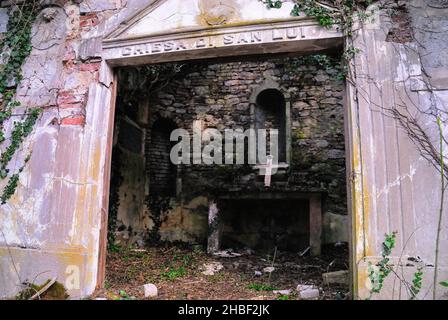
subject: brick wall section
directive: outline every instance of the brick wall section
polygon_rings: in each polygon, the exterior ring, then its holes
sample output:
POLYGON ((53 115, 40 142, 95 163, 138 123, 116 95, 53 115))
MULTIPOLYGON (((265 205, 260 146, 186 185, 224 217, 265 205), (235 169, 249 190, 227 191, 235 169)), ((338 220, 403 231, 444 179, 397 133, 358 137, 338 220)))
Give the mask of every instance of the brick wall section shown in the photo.
POLYGON ((148 147, 148 152, 147 159, 149 166, 149 172, 150 194, 154 196, 175 196, 176 169, 170 160, 170 152, 172 145, 170 141, 170 135, 174 126, 168 122, 163 120, 158 120, 152 127, 150 139, 151 141, 148 147))

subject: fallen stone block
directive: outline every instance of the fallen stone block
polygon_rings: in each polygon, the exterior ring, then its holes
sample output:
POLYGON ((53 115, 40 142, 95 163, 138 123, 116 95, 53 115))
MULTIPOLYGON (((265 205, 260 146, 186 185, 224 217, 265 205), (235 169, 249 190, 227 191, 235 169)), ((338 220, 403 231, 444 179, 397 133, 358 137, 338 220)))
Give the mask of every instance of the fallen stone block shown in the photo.
POLYGON ((345 270, 341 270, 339 271, 324 273, 322 276, 324 285, 337 284, 344 285, 348 285, 349 283, 349 271, 345 270))
POLYGON ((317 289, 310 289, 306 290, 299 292, 299 295, 300 299, 305 300, 311 300, 319 298, 319 290, 317 289))
POLYGON ((304 290, 316 288, 312 285, 307 285, 299 284, 297 287, 297 292, 303 291, 304 290))

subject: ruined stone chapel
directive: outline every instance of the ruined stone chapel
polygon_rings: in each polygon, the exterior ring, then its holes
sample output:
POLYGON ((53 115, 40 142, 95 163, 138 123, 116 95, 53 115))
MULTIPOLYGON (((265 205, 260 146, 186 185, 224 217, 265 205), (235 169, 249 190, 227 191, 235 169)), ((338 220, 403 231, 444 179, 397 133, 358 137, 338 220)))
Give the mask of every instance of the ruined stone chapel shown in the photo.
MULTIPOLYGON (((13 297, 19 290, 17 272, 23 281, 49 270, 73 297, 86 297, 104 285, 108 244, 142 248, 163 243, 182 244, 203 248, 210 256, 227 249, 266 252, 274 250, 320 256, 324 247, 348 243, 349 287, 353 298, 367 298, 371 289, 370 264, 380 261, 385 235, 396 231, 396 247, 392 259, 411 276, 424 263, 426 290, 430 290, 435 268, 441 281, 448 277, 447 197, 439 183, 444 174, 438 147, 442 144, 441 159, 446 162, 448 83, 448 36, 448 4, 442 0, 383 1, 364 6, 366 18, 355 14, 349 33, 340 24, 327 25, 302 11, 295 1, 270 1, 248 0, 49 0, 36 2, 40 7, 30 30, 30 52, 19 69, 23 71, 19 80, 5 85, 0 101, 10 101, 7 91, 14 87, 16 106, 2 122, 1 168, 0 245, 0 297, 13 297), (212 150, 213 163, 207 163, 204 154, 208 143, 224 138, 226 130, 245 131, 249 129, 276 130, 278 145, 274 174, 268 173, 266 158, 256 157, 253 163, 240 163, 222 146, 212 150), (172 139, 175 130, 182 130, 184 139, 191 139, 190 152, 182 163, 173 163, 171 155, 180 138, 172 139), (23 121, 21 145, 5 162, 16 133, 16 121, 23 121), (28 133, 28 113, 40 109, 28 133), (223 137, 210 137, 211 129, 223 137), (201 148, 194 147, 194 139, 199 139, 201 148), (414 258, 402 263, 401 256, 414 258)), ((13 13, 17 1, 0 1, 0 39, 7 39, 13 13)), ((243 134, 243 160, 248 160, 250 147, 257 155, 261 144, 250 145, 249 137, 243 134)), ((389 281, 381 295, 389 299, 400 283, 389 281)), ((435 291, 437 299, 445 294, 443 286, 435 291)))

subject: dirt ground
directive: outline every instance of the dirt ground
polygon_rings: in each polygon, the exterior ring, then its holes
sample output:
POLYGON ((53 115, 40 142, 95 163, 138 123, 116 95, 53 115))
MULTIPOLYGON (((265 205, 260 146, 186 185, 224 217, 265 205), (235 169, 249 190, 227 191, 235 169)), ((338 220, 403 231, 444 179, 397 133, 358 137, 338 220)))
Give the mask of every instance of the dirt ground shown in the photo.
POLYGON ((145 299, 143 285, 149 283, 155 284, 158 289, 158 297, 151 299, 170 300, 238 300, 242 299, 263 300, 293 300, 298 299, 296 288, 299 284, 314 285, 320 289, 320 299, 349 299, 348 286, 344 285, 323 285, 322 273, 341 270, 348 270, 348 251, 346 245, 324 247, 322 255, 318 257, 302 256, 296 253, 277 252, 273 263, 274 252, 270 255, 262 255, 251 252, 237 251, 242 255, 238 257, 226 258, 209 256, 201 249, 194 249, 171 245, 155 247, 144 249, 120 248, 114 252, 109 252, 107 259, 105 289, 97 290, 91 299, 111 299, 115 300, 138 299, 145 299), (205 263, 219 262, 224 268, 213 275, 203 275, 205 263), (289 295, 274 293, 274 290, 292 290, 289 295), (276 269, 270 274, 262 271, 265 267, 272 267, 276 269))

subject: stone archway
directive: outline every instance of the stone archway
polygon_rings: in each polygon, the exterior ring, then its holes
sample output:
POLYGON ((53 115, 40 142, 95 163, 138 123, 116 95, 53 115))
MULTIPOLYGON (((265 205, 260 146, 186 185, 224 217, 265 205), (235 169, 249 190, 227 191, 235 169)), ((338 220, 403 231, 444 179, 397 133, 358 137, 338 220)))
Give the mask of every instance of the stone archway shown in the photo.
POLYGON ((258 87, 254 90, 250 98, 251 108, 251 116, 255 121, 255 130, 257 125, 257 116, 259 116, 259 108, 260 100, 259 102, 260 95, 264 92, 269 92, 273 93, 278 92, 277 98, 281 101, 281 104, 277 107, 282 109, 281 112, 281 127, 283 127, 283 138, 282 136, 284 152, 283 159, 279 159, 279 162, 286 163, 286 164, 291 162, 291 108, 290 95, 288 91, 280 87, 278 83, 277 83, 271 79, 267 79, 258 87))

